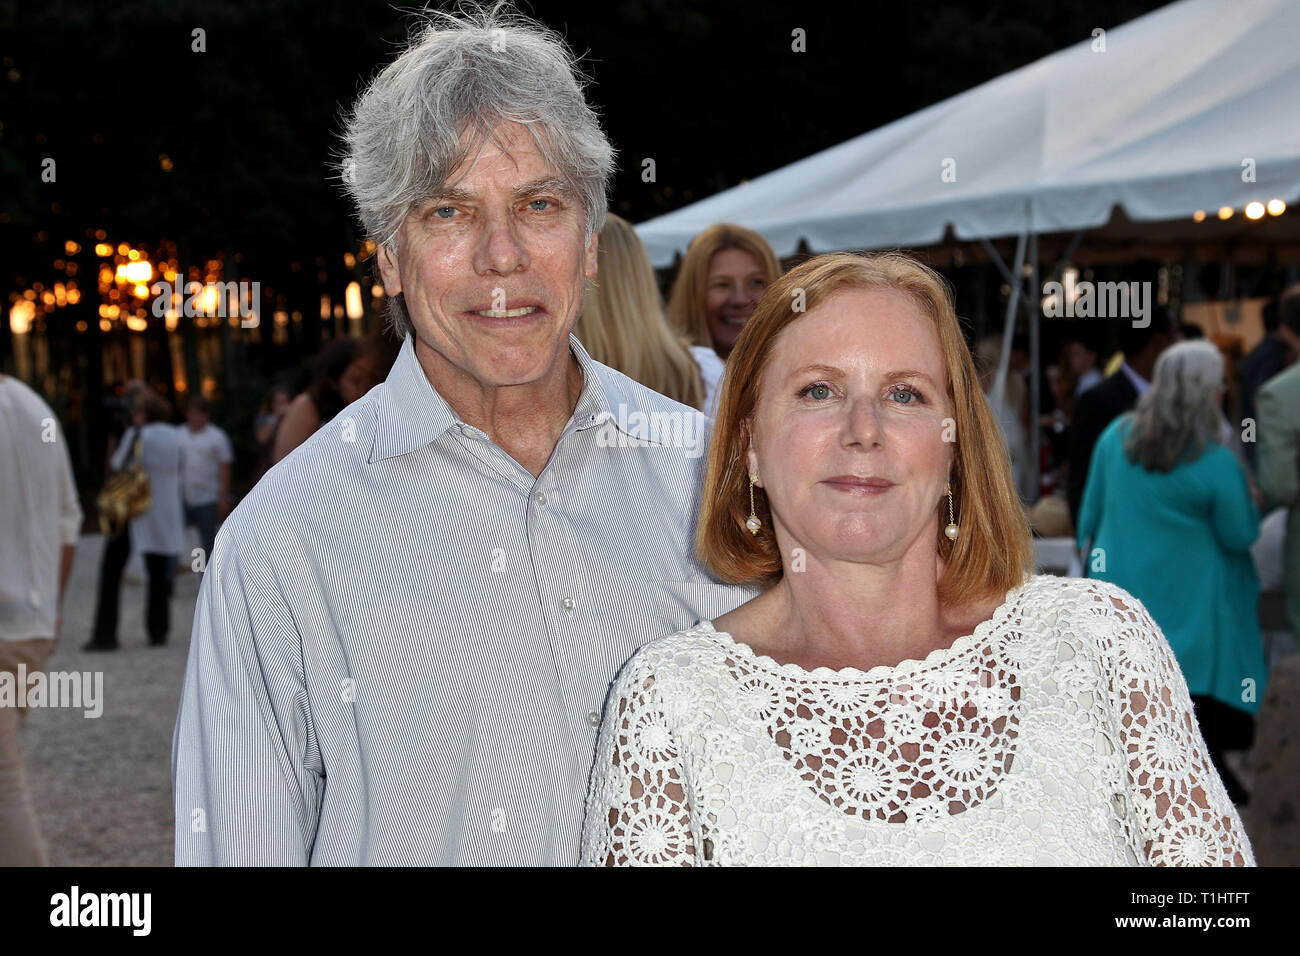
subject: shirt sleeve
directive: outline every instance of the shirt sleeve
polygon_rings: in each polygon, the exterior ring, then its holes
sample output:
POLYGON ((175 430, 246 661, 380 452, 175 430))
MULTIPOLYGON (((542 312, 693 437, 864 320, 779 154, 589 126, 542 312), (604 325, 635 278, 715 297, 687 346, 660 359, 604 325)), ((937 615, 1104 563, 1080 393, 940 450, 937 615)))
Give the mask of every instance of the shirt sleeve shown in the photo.
POLYGON ((582 842, 582 866, 689 866, 703 863, 687 795, 689 789, 681 749, 665 715, 654 676, 637 657, 632 658, 611 692, 597 747, 597 755, 587 801, 582 842))
POLYGON ((1240 817, 1208 755, 1184 677, 1163 633, 1138 600, 1112 584, 1094 583, 1094 593, 1113 623, 1110 671, 1110 691, 1121 755, 1127 770, 1128 793, 1140 825, 1142 843, 1148 864, 1156 866, 1254 866, 1255 860, 1240 817))
POLYGON ((141 435, 140 429, 132 425, 123 434, 110 460, 110 467, 114 472, 121 471, 125 466, 129 456, 133 454, 132 450, 136 441, 141 435))
POLYGON ((59 429, 58 477, 60 502, 59 517, 60 543, 65 546, 75 545, 78 540, 83 520, 83 514, 76 486, 65 434, 59 429))
POLYGON ((1289 416, 1280 397, 1271 389, 1264 387, 1257 394, 1257 438, 1256 467, 1259 486, 1272 507, 1295 507, 1300 504, 1300 469, 1296 466, 1300 459, 1300 428, 1296 424, 1293 411, 1289 416))
POLYGON ((1260 523, 1258 511, 1251 496, 1244 468, 1231 452, 1224 447, 1225 454, 1218 455, 1223 461, 1221 479, 1213 482, 1212 521, 1215 534, 1222 547, 1227 551, 1240 553, 1247 552, 1259 535, 1260 523))
POLYGON ((256 547, 241 552, 234 534, 223 528, 204 576, 195 613, 190 651, 173 743, 172 778, 175 809, 175 859, 177 865, 305 865, 310 861, 325 782, 306 685, 301 641, 270 570, 256 547))
POLYGON ((218 460, 220 464, 225 464, 233 461, 234 455, 232 444, 224 430, 218 430, 219 441, 218 446, 218 460))

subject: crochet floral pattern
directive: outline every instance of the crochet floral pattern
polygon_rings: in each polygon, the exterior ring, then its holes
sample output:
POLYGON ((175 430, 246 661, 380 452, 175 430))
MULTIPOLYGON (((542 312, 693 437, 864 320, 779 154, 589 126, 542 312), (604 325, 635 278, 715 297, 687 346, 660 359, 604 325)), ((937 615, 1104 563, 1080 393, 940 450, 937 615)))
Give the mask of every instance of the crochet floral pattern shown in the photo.
POLYGON ((1036 575, 1010 593, 988 622, 925 659, 869 669, 806 669, 763 657, 706 622, 645 646, 623 667, 611 693, 588 794, 582 856, 587 865, 852 864, 879 865, 1254 865, 1254 859, 1240 819, 1208 757, 1185 682, 1164 636, 1137 599, 1105 582, 1036 575))

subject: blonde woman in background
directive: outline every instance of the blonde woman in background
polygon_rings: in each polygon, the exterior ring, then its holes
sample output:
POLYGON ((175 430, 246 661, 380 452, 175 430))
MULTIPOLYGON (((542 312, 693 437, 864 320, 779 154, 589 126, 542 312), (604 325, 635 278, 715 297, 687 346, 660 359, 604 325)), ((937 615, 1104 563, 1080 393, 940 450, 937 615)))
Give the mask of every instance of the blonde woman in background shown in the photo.
MULTIPOLYGON (((702 370, 710 398, 719 388, 725 362, 742 330, 752 315, 764 290, 781 275, 780 263, 767 241, 757 232, 734 224, 720 223, 708 228, 693 240, 683 261, 669 300, 668 317, 674 329, 690 341, 692 354, 702 370)), ((705 407, 706 414, 712 414, 712 402, 705 407)))
POLYGON ((662 301, 650 261, 630 222, 609 212, 598 242, 598 274, 573 331, 593 359, 678 402, 703 411, 706 399, 704 379, 685 342, 674 335, 664 316, 662 301))

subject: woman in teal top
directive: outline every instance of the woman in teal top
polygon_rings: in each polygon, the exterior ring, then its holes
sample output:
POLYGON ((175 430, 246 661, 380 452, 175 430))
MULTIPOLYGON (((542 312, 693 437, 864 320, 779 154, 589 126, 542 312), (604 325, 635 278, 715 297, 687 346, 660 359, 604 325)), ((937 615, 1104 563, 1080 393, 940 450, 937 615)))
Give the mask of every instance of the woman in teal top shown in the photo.
POLYGON ((1198 339, 1173 345, 1157 360, 1152 388, 1141 398, 1134 412, 1119 417, 1102 433, 1094 449, 1076 531, 1079 547, 1085 550, 1087 575, 1116 583, 1139 599, 1165 634, 1184 673, 1212 759, 1235 803, 1245 803, 1245 791, 1222 759, 1222 750, 1249 745, 1253 722, 1268 678, 1258 619, 1259 582, 1250 548, 1259 534, 1259 516, 1241 463, 1219 440, 1223 360, 1216 346, 1198 339))

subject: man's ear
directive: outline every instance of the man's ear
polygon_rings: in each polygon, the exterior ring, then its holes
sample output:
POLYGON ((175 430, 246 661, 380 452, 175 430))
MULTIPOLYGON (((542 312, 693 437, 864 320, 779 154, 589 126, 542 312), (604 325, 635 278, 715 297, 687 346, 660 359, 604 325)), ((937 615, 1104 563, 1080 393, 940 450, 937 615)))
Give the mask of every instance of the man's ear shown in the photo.
POLYGON ((598 274, 598 261, 597 254, 599 237, 597 233, 593 232, 586 246, 584 257, 585 274, 588 279, 596 279, 598 274))
POLYGON ((402 286, 400 272, 396 262, 396 257, 390 250, 387 244, 380 244, 378 251, 378 262, 385 295, 389 297, 394 296, 402 292, 402 286))

